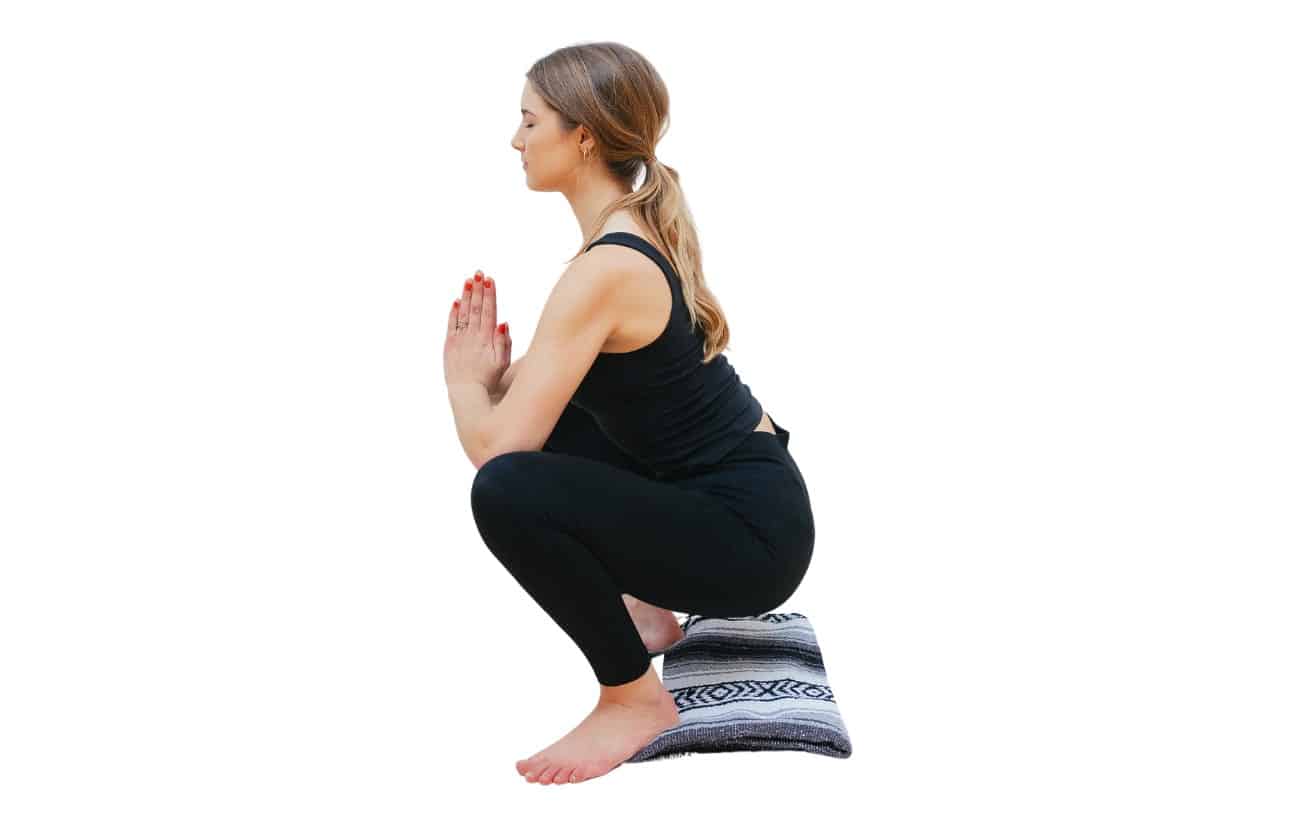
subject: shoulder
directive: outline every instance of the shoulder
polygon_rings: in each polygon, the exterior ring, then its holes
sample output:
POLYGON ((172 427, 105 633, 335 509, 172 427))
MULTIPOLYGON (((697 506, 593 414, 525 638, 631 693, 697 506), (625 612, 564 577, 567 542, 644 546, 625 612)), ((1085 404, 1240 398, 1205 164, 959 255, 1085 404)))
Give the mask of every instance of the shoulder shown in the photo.
POLYGON ((628 278, 636 267, 636 259, 632 258, 633 252, 620 245, 597 245, 584 252, 568 263, 558 285, 578 286, 597 291, 609 291, 617 289, 622 284, 627 284, 628 278))
POLYGON ((619 321, 621 312, 620 293, 625 289, 631 269, 627 261, 619 255, 600 253, 607 245, 600 245, 583 253, 569 263, 553 287, 543 308, 539 325, 552 323, 568 329, 583 327, 590 329, 603 327, 609 331, 619 321))
POLYGON ((639 234, 627 231, 631 235, 643 242, 644 246, 612 242, 589 247, 584 254, 593 256, 599 264, 622 275, 623 279, 630 283, 639 279, 643 281, 654 281, 660 277, 661 260, 667 260, 668 256, 657 243, 639 234))
POLYGON ((572 261, 565 270, 557 286, 580 287, 591 291, 593 295, 613 295, 635 279, 642 255, 631 248, 615 244, 602 244, 589 248, 572 261))

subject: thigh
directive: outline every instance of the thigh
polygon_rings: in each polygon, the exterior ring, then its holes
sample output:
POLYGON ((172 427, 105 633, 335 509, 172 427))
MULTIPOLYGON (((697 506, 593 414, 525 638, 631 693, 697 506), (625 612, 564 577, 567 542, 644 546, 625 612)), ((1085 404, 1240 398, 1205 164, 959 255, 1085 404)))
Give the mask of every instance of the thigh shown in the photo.
MULTIPOLYGON (((712 616, 756 615, 774 609, 791 594, 797 581, 735 511, 715 496, 662 482, 601 461, 575 455, 542 450, 511 452, 494 457, 480 468, 474 480, 471 502, 475 519, 485 539, 515 547, 541 547, 534 541, 522 541, 533 526, 546 526, 566 534, 596 557, 622 592, 666 609, 712 616)), ((556 552, 553 563, 556 570, 565 570, 564 553, 556 552)))

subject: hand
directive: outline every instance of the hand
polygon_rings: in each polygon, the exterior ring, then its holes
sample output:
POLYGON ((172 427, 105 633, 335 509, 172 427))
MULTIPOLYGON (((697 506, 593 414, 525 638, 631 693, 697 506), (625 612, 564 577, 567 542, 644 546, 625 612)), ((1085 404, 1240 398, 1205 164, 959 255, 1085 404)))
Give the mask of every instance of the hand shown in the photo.
POLYGON ((447 333, 444 348, 444 369, 445 381, 448 386, 476 383, 485 387, 490 395, 496 392, 501 378, 510 365, 511 343, 507 324, 496 325, 496 289, 494 280, 477 271, 473 279, 466 279, 461 296, 453 305, 448 316, 447 333))

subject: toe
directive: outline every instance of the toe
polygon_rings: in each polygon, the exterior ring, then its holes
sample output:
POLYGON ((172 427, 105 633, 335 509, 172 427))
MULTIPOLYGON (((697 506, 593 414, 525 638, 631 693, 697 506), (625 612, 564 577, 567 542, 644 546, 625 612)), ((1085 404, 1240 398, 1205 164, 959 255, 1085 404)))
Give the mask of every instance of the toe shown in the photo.
POLYGON ((516 762, 516 769, 522 774, 533 773, 535 777, 546 765, 545 760, 539 753, 527 758, 516 762))
POLYGON ((552 780, 555 785, 563 785, 571 782, 570 777, 573 770, 572 767, 562 766, 556 770, 552 780))
POLYGON ((552 765, 548 765, 539 777, 539 781, 544 785, 550 785, 553 781, 554 775, 558 770, 558 766, 552 765))
POLYGON ((520 772, 529 782, 535 782, 537 779, 542 767, 537 760, 531 758, 520 762, 518 765, 520 772))

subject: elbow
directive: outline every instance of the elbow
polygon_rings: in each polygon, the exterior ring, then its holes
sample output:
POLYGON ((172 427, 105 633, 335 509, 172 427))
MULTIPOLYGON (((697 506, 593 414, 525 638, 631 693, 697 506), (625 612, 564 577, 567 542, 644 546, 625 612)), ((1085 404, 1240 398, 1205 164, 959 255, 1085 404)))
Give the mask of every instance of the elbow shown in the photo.
POLYGON ((470 454, 470 458, 476 470, 478 470, 496 455, 489 441, 483 439, 470 454))
POLYGON ((500 454, 504 452, 493 438, 485 435, 479 439, 478 444, 470 455, 476 471, 480 469, 488 462, 500 454))
POLYGON ((542 445, 530 446, 517 440, 513 441, 504 440, 495 445, 485 445, 471 458, 477 471, 481 469, 485 464, 499 456, 506 454, 527 451, 542 451, 542 445))
POLYGON ((465 451, 476 471, 480 469, 492 456, 490 434, 489 436, 484 428, 479 434, 475 435, 470 444, 465 447, 465 451))

